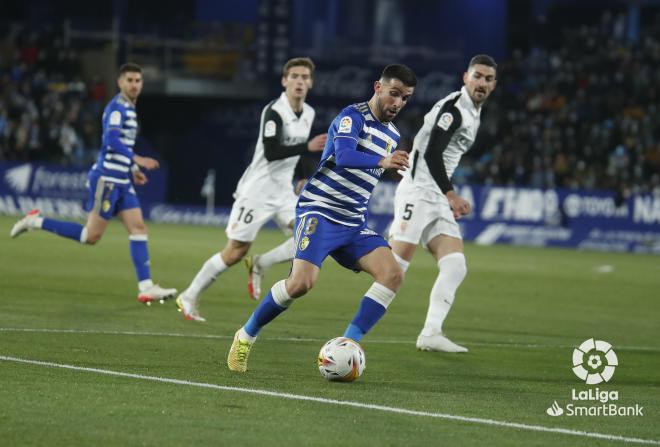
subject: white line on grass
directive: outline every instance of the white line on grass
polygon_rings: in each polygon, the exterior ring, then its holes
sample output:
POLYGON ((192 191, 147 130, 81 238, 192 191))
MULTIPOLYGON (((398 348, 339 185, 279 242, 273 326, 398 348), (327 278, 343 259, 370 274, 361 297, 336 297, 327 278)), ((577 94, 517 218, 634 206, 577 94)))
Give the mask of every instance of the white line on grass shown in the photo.
POLYGON ((0 360, 4 361, 79 371, 165 383, 226 391, 282 398, 292 400, 304 401, 373 410, 405 415, 443 419, 531 431, 565 434, 575 436, 639 444, 660 445, 660 440, 636 438, 617 435, 534 425, 488 419, 422 411, 350 401, 346 401, 257 389, 221 385, 139 374, 93 368, 13 357, 0 355, 0 360))
MULTIPOLYGON (((229 340, 233 339, 233 335, 197 334, 183 333, 144 332, 138 331, 115 331, 72 329, 25 328, 18 328, 0 327, 0 332, 18 332, 51 333, 87 334, 110 335, 143 336, 179 337, 188 338, 215 339, 229 340)), ((528 344, 521 343, 475 342, 467 341, 463 343, 469 346, 476 346, 510 348, 564 349, 572 349, 578 346, 572 345, 528 344)), ((261 340, 265 340, 283 342, 316 342, 323 343, 328 340, 313 338, 291 337, 262 337, 261 340)), ((622 350, 660 352, 660 348, 645 346, 629 346, 617 345, 616 350, 622 350)), ((413 344, 414 340, 388 339, 369 339, 368 343, 395 344, 413 344)))

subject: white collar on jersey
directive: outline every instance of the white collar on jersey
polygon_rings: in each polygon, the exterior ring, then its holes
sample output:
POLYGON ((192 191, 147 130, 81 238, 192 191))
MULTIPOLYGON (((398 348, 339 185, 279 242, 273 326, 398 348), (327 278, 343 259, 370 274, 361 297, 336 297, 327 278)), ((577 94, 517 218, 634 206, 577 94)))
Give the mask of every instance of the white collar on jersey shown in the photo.
POLYGON ((302 118, 302 115, 305 111, 305 107, 306 103, 304 101, 303 103, 303 107, 299 117, 292 108, 287 96, 286 97, 286 92, 282 92, 280 98, 283 102, 284 103, 291 118, 295 120, 296 119, 302 118))
POLYGON ((466 110, 470 112, 475 118, 480 118, 481 108, 477 108, 472 100, 469 95, 465 86, 461 87, 461 96, 459 100, 461 102, 461 106, 466 110))

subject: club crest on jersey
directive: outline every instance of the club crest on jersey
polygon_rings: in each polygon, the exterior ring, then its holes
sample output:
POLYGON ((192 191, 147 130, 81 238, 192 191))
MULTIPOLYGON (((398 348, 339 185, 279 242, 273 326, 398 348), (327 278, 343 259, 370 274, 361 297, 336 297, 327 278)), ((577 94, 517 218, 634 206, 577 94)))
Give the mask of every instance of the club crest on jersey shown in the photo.
POLYGON ((306 236, 304 237, 303 237, 299 245, 301 251, 304 251, 309 245, 310 241, 308 237, 306 236))
POLYGON ((449 112, 444 112, 440 117, 437 124, 440 128, 446 131, 447 131, 453 122, 454 118, 452 114, 449 112))
POLYGON ((351 117, 346 116, 341 119, 339 124, 338 133, 350 133, 352 128, 352 121, 351 117))

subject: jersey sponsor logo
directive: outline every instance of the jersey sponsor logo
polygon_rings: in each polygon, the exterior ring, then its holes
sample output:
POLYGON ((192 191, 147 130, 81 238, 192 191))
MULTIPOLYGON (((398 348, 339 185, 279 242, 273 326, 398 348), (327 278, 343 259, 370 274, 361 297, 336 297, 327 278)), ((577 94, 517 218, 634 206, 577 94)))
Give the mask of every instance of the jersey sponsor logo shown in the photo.
POLYGON ((268 121, 267 121, 264 127, 264 137, 274 137, 276 134, 276 125, 275 121, 271 120, 270 120, 268 121))
POLYGON ((109 121, 109 125, 113 126, 117 126, 121 124, 121 113, 118 111, 114 111, 110 114, 109 121))
POLYGON ((444 112, 440 117, 437 124, 440 128, 446 131, 447 131, 453 122, 454 118, 452 114, 449 112, 444 112))
POLYGON ((338 133, 351 133, 352 127, 352 118, 347 116, 341 119, 339 126, 338 133))
POLYGON ((306 236, 302 238, 302 239, 299 246, 301 251, 304 251, 309 245, 310 241, 308 237, 306 236))

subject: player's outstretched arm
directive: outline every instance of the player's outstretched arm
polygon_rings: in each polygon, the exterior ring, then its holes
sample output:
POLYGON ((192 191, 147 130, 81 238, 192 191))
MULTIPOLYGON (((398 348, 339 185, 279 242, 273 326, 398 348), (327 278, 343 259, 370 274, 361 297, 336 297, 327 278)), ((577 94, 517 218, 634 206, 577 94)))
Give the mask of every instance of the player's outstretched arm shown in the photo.
POLYGON ((144 168, 148 170, 159 169, 159 162, 151 157, 145 157, 137 155, 133 155, 132 160, 139 166, 144 168))

